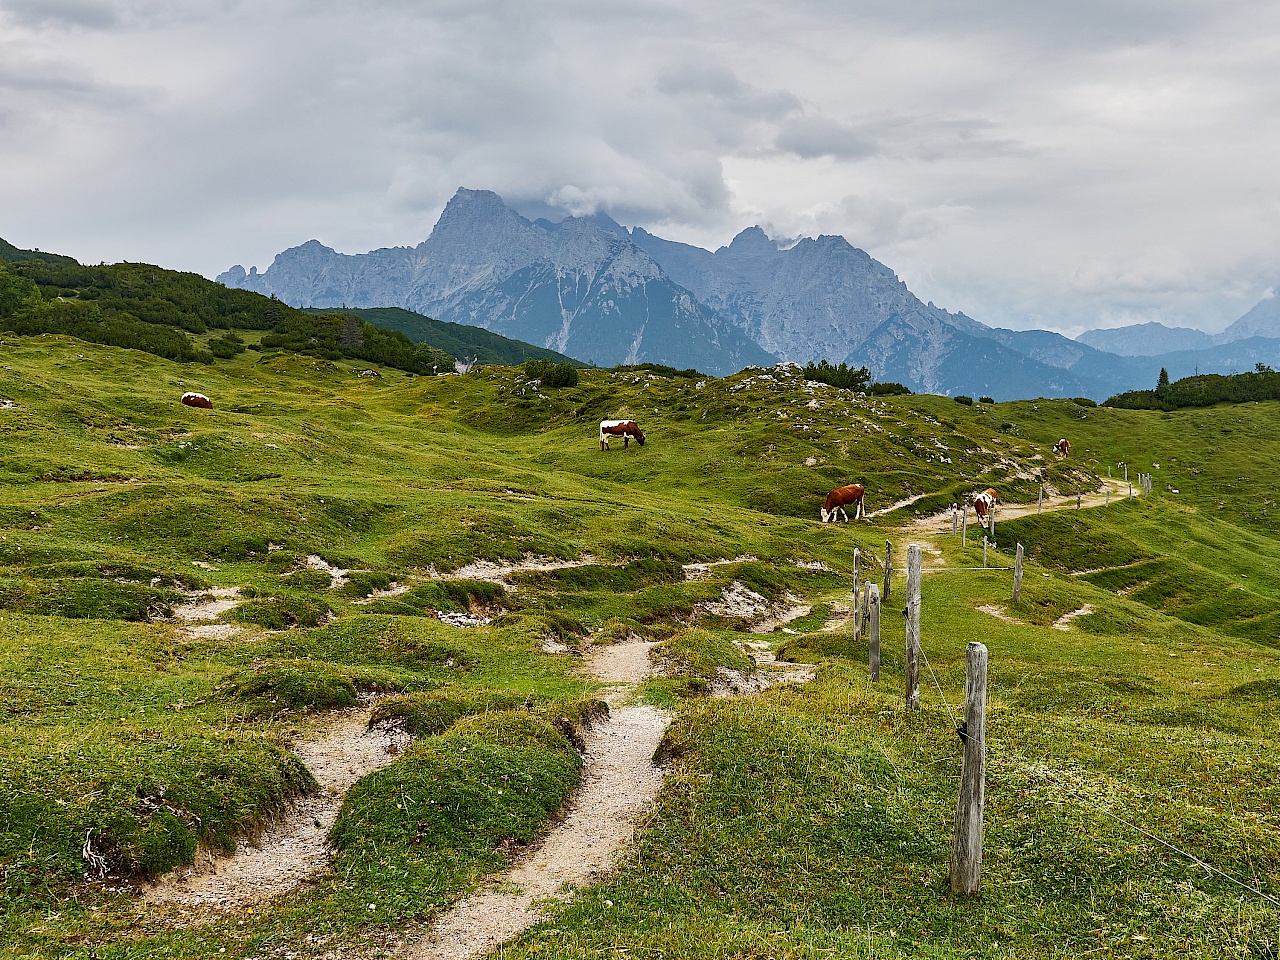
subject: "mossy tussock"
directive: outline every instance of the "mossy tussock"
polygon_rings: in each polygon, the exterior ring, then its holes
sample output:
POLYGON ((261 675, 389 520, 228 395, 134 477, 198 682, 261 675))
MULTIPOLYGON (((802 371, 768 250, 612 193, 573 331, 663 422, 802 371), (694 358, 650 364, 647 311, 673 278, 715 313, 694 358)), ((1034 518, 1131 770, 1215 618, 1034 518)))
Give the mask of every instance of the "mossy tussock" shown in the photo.
POLYGON ((345 666, 306 659, 261 661, 232 674, 218 684, 210 696, 216 699, 241 705, 244 716, 270 715, 287 711, 308 712, 348 708, 358 704, 361 693, 388 693, 403 690, 403 682, 387 671, 366 667, 345 666))

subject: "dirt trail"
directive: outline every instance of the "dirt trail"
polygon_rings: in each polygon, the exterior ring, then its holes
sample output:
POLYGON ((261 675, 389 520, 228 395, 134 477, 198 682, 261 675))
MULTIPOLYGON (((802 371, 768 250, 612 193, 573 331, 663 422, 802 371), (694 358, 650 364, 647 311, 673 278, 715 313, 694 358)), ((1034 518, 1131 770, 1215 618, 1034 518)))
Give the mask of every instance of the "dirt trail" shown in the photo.
POLYGON ((537 849, 520 861, 514 869, 462 901, 441 917, 428 936, 406 951, 415 960, 462 960, 487 954, 542 918, 539 902, 551 897, 568 897, 567 888, 593 882, 608 871, 617 853, 629 845, 636 823, 660 789, 665 771, 653 764, 653 756, 671 715, 646 705, 623 705, 637 684, 649 674, 651 642, 635 641, 602 647, 588 665, 596 678, 613 686, 605 698, 611 705, 611 718, 589 732, 582 785, 567 816, 537 849))
MULTIPOLYGON (((1098 507, 1127 498, 1130 486, 1124 481, 1112 478, 1102 478, 1103 489, 1082 493, 1080 499, 1081 509, 1098 507)), ((912 536, 941 533, 950 534, 952 529, 951 512, 946 510, 932 516, 916 520, 909 529, 912 536)), ((1029 503, 999 504, 996 511, 997 533, 1000 521, 1035 515, 1041 509, 1035 501, 1029 503)), ((1076 497, 1073 493, 1044 497, 1042 512, 1052 512, 1076 508, 1076 497)), ((981 531, 975 512, 969 510, 968 527, 970 534, 981 531)), ((1134 486, 1133 497, 1141 496, 1141 490, 1134 486)))
POLYGON ((284 817, 266 828, 255 843, 244 842, 231 856, 217 856, 201 851, 194 866, 173 871, 144 890, 143 901, 227 910, 257 903, 294 887, 300 880, 329 866, 326 836, 336 817, 345 792, 362 776, 390 763, 408 743, 409 737, 400 731, 368 730, 369 708, 357 708, 344 712, 321 739, 299 745, 295 751, 318 781, 322 790, 316 796, 305 798, 284 817))

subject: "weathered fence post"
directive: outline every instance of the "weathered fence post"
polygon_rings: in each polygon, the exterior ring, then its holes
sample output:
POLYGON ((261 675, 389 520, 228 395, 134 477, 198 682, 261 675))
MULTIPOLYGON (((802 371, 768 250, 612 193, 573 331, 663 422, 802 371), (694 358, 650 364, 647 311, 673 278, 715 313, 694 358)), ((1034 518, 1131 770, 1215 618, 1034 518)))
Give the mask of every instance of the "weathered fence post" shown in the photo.
POLYGON ((952 536, 956 536, 959 517, 954 505, 951 511, 952 527, 952 536))
POLYGON ((1133 493, 1133 488, 1132 483, 1129 483, 1129 497, 1132 498, 1134 494, 1133 493))
POLYGON ((988 539, 984 534, 983 539, 983 569, 987 569, 988 563, 987 555, 988 549, 988 539))
POLYGON ((995 536, 996 524, 996 502, 991 502, 988 518, 988 530, 992 545, 995 545, 996 540, 995 536))
POLYGON ((1024 550, 1022 544, 1018 542, 1016 552, 1014 574, 1013 603, 1016 604, 1020 602, 1020 598, 1023 576, 1024 550))
POLYGON ((1127 463, 1124 464, 1125 477, 1125 481, 1129 483, 1129 474, 1128 467, 1127 463))
POLYGON ((1077 510, 1081 509, 1081 487, 1078 482, 1077 487, 1076 508, 1077 510))
POLYGON ((961 780, 954 825, 950 872, 951 893, 970 895, 978 893, 981 876, 985 775, 985 720, 988 656, 987 648, 979 642, 969 642, 966 656, 966 695, 964 724, 960 732, 964 747, 961 780))
POLYGON ((880 673, 880 617, 881 607, 879 590, 876 584, 869 584, 867 637, 868 635, 870 681, 878 681, 880 673))
POLYGON ((866 636, 869 623, 870 590, 874 585, 868 581, 863 583, 863 588, 860 619, 861 623, 860 636, 866 636))
POLYGON ((967 498, 963 508, 963 514, 961 526, 962 534, 962 547, 967 546, 967 523, 968 503, 967 498))
POLYGON ((886 539, 884 573, 882 599, 885 603, 889 600, 891 593, 892 557, 892 545, 890 541, 886 539))
POLYGON ((854 627, 854 638, 856 643, 861 637, 861 613, 860 602, 862 581, 861 572, 861 559, 860 548, 855 547, 853 561, 853 577, 852 596, 854 627))
POLYGON ((1037 515, 1042 514, 1042 509, 1044 494, 1044 487, 1041 483, 1039 490, 1037 508, 1037 515))
POLYGON ((920 709, 919 665, 920 661, 920 619, 922 560, 922 551, 920 545, 912 544, 908 548, 907 573, 906 642, 906 665, 905 688, 906 709, 911 710, 920 709))
POLYGON ((1109 506, 1110 486, 1109 488, 1109 484, 1106 488, 1106 498, 1104 506, 1109 506))

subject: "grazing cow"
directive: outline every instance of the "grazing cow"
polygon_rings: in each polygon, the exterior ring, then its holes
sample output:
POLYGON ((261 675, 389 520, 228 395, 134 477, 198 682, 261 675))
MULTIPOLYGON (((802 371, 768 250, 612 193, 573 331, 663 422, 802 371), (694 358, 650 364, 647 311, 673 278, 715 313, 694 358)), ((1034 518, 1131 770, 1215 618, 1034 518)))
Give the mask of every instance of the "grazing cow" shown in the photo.
POLYGON ((212 409, 213 405, 209 398, 202 394, 194 392, 185 392, 181 398, 181 403, 188 406, 208 409, 212 409))
POLYGON ((1065 457, 1069 455, 1071 443, 1066 439, 1062 438, 1053 445, 1053 452, 1058 455, 1065 457))
POLYGON ((989 488, 974 498, 974 503, 975 511, 980 519, 985 520, 993 509, 998 500, 998 495, 996 489, 989 488))
POLYGON ((633 420, 614 419, 600 421, 599 436, 601 451, 609 450, 609 441, 611 437, 622 437, 624 441, 624 449, 628 448, 630 439, 635 438, 639 445, 643 446, 646 438, 644 434, 633 420))
POLYGON ((846 523, 849 519, 844 507, 850 504, 855 504, 855 520, 860 517, 865 518, 865 513, 863 508, 864 488, 863 484, 851 484, 833 489, 827 496, 821 511, 821 518, 824 523, 836 521, 838 512, 844 516, 846 523))

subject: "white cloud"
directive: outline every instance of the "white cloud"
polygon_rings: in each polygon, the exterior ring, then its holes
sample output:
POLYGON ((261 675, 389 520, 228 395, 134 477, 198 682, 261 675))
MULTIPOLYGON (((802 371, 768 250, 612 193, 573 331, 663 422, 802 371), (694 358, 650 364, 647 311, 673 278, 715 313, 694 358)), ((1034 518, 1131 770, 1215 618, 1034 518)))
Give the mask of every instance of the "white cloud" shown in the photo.
POLYGON ((1081 328, 1131 317, 1219 329, 1276 283, 1280 256, 1280 132, 1273 120, 1279 106, 1280 10, 1262 0, 1097 0, 1060 4, 808 0, 797 3, 650 0, 624 6, 562 0, 532 5, 508 0, 364 3, 217 0, 0 0, 0 235, 17 244, 64 251, 87 261, 133 259, 214 274, 234 262, 266 264, 282 248, 315 236, 348 252, 420 241, 457 186, 494 189, 522 210, 607 211, 621 222, 713 248, 755 221, 782 235, 842 233, 892 267, 923 298, 993 323, 1081 328))

